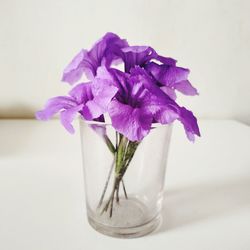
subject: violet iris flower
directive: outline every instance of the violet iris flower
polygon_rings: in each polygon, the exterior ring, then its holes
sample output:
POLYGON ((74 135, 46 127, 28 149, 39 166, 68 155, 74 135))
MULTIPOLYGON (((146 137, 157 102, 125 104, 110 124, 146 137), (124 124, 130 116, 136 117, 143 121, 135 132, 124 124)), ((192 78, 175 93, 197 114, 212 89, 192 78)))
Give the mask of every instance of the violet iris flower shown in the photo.
POLYGON ((81 79, 83 72, 91 81, 87 83, 81 83, 77 85, 69 92, 68 96, 61 96, 50 99, 43 110, 36 113, 36 117, 41 120, 48 120, 59 111, 62 124, 71 134, 75 131, 71 124, 73 120, 78 113, 86 120, 90 120, 104 122, 104 114, 108 114, 111 119, 113 127, 131 141, 140 141, 149 133, 153 123, 169 124, 178 119, 183 125, 189 140, 194 141, 195 135, 200 136, 197 120, 192 112, 183 107, 179 106, 175 101, 176 97, 175 90, 187 95, 196 95, 197 91, 190 83, 187 78, 190 70, 176 66, 176 60, 158 55, 154 49, 148 46, 129 46, 125 40, 112 33, 107 33, 104 37, 95 44, 89 51, 83 50, 74 58, 64 71, 62 80, 67 82, 73 84, 81 79), (119 60, 123 62, 125 68, 124 72, 112 67, 113 64, 119 60))

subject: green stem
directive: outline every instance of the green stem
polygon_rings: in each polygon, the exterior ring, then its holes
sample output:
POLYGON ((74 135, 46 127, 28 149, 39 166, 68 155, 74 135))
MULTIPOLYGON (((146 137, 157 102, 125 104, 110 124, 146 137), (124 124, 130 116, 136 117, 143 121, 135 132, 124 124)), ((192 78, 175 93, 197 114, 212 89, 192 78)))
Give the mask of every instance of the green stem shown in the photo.
POLYGON ((119 193, 120 181, 117 185, 116 194, 116 202, 119 203, 119 193))
POLYGON ((111 141, 107 135, 105 135, 104 138, 105 142, 108 147, 108 149, 109 149, 111 153, 115 154, 116 150, 116 149, 111 141))
POLYGON ((126 199, 128 199, 127 193, 125 187, 124 180, 123 179, 121 180, 122 184, 124 193, 126 199))
MULTIPOLYGON (((109 216, 112 217, 113 211, 113 207, 114 199, 115 197, 116 202, 119 203, 119 193, 120 183, 122 183, 123 191, 126 199, 128 199, 127 193, 126 191, 124 182, 123 177, 134 155, 139 144, 139 142, 134 142, 130 141, 125 137, 121 134, 116 133, 116 147, 114 147, 112 143, 108 137, 106 135, 105 140, 105 141, 109 149, 114 155, 114 162, 112 165, 115 163, 115 176, 113 188, 112 190, 109 198, 102 210, 101 213, 106 212, 109 210, 109 216)), ((108 179, 107 179, 104 190, 99 203, 98 207, 100 207, 102 204, 107 188, 110 178, 113 167, 112 167, 109 173, 108 179)))
POLYGON ((101 196, 100 200, 98 204, 98 208, 101 207, 101 206, 103 202, 104 197, 108 186, 109 180, 110 180, 113 168, 114 168, 115 158, 114 159, 112 163, 111 167, 108 174, 108 177, 105 184, 104 189, 101 196))
POLYGON ((117 151, 116 164, 115 169, 115 173, 118 178, 120 172, 123 165, 123 160, 124 154, 126 147, 127 140, 125 136, 120 135, 120 140, 117 151))

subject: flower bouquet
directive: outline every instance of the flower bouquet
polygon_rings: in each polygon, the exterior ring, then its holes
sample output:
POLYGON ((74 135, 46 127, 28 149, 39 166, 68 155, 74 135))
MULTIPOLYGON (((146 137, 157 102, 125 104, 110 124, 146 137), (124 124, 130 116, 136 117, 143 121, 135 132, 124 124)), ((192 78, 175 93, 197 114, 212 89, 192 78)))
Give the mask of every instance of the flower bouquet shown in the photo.
POLYGON ((62 124, 70 133, 74 133, 72 122, 76 116, 80 116, 80 127, 82 134, 82 144, 87 206, 89 222, 96 230, 109 235, 121 237, 134 237, 143 235, 152 231, 159 224, 161 203, 163 197, 164 179, 166 164, 168 144, 170 139, 171 125, 176 119, 181 122, 189 140, 194 141, 195 135, 200 136, 197 120, 191 111, 178 105, 176 101, 176 91, 188 95, 198 95, 197 91, 188 80, 189 70, 176 66, 176 60, 159 55, 151 46, 130 46, 127 41, 112 33, 107 33, 89 50, 81 50, 64 70, 62 80, 73 86, 67 96, 58 96, 48 100, 44 109, 36 113, 37 119, 47 120, 60 111, 60 119, 62 124), (82 78, 88 79, 83 82, 82 78))

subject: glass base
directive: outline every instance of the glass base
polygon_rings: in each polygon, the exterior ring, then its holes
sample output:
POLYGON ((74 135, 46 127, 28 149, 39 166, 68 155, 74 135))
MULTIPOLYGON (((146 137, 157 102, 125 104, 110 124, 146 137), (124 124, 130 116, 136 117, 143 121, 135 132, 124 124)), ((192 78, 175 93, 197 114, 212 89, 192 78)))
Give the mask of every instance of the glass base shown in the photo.
POLYGON ((138 200, 129 198, 131 199, 120 199, 119 204, 114 203, 112 217, 109 216, 109 213, 101 213, 101 209, 92 216, 88 215, 88 220, 90 225, 97 231, 103 234, 114 237, 123 238, 134 238, 143 236, 152 232, 159 226, 161 219, 160 215, 155 216, 152 220, 148 220, 148 208, 138 200))

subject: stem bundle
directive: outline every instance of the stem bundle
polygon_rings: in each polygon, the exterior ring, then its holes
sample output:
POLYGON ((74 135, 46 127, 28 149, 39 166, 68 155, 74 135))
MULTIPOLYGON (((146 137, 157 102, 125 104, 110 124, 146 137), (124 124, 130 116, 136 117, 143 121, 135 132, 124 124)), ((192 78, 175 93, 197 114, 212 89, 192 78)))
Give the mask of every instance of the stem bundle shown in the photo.
POLYGON ((139 142, 134 142, 130 141, 125 137, 123 135, 119 134, 116 131, 116 147, 110 145, 111 141, 109 139, 108 148, 113 150, 109 150, 114 154, 114 160, 111 166, 105 186, 101 197, 99 202, 98 207, 101 207, 110 179, 114 166, 115 164, 114 182, 112 190, 109 198, 102 210, 101 213, 102 214, 109 211, 109 216, 111 219, 113 212, 113 207, 114 199, 115 199, 117 204, 119 203, 120 197, 119 199, 119 194, 120 184, 122 184, 122 186, 125 198, 128 199, 128 198, 123 178, 139 144, 139 142))

